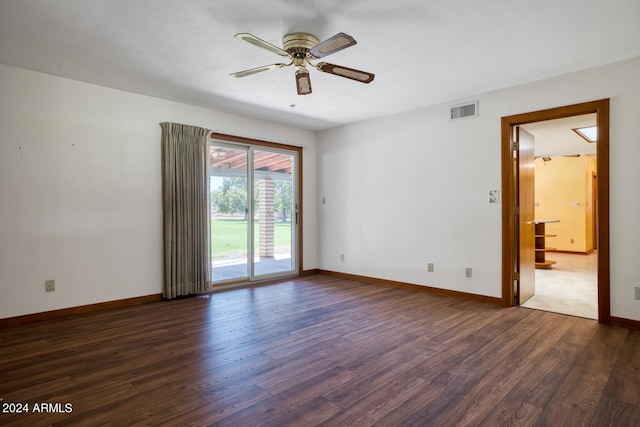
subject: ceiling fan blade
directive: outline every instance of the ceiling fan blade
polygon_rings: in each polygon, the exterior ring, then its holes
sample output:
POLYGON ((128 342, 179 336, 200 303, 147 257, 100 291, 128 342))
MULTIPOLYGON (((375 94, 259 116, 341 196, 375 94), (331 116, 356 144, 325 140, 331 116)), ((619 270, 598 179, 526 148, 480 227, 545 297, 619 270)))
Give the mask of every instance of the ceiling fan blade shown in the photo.
POLYGON ((312 93, 312 91, 309 72, 305 69, 306 70, 300 70, 296 71, 296 83, 297 91, 298 95, 304 95, 312 93))
POLYGON ((284 57, 289 57, 289 53, 286 51, 253 35, 249 33, 237 33, 234 37, 240 40, 250 43, 254 45, 270 51, 284 57))
POLYGON ((316 58, 321 58, 329 55, 346 48, 354 45, 357 43, 355 39, 349 35, 341 32, 326 40, 320 43, 314 47, 308 52, 316 58))
POLYGON ((278 63, 275 64, 254 68, 233 73, 230 74, 230 76, 238 78, 247 76, 266 71, 272 70, 278 68, 283 68, 287 66, 286 64, 278 63))
POLYGON ((321 62, 316 65, 317 69, 323 72, 330 73, 338 76, 347 78, 358 81, 364 83, 369 83, 374 80, 375 74, 350 68, 332 64, 323 62, 321 62))

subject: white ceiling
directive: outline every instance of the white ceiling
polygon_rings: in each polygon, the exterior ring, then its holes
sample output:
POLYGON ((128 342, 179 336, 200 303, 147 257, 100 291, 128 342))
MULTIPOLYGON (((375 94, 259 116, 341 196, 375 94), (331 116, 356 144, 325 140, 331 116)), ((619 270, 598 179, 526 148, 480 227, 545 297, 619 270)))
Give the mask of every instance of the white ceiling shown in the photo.
POLYGON ((0 0, 0 63, 148 95, 316 130, 450 101, 640 55, 640 0, 480 0, 393 0, 207 0, 0 0), (237 32, 249 32, 280 47, 282 36, 293 31, 308 31, 323 40, 341 31, 352 35, 359 44, 326 58, 328 62, 375 73, 375 81, 367 85, 310 69, 314 94, 297 96, 292 67, 279 69, 239 79, 228 77, 233 72, 283 61, 279 56, 233 38, 237 32))
POLYGON ((581 154, 579 155, 592 154, 596 154, 596 144, 588 142, 577 134, 573 129, 577 129, 585 127, 595 126, 597 118, 595 113, 583 115, 526 124, 521 126, 534 135, 534 148, 536 157, 550 157, 581 154))

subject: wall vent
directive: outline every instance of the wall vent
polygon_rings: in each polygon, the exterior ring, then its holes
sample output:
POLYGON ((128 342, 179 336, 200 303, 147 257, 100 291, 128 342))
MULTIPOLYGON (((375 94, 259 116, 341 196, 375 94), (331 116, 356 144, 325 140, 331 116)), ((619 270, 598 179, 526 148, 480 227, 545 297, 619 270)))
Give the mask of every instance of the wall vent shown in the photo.
POLYGON ((478 117, 478 100, 473 102, 464 104, 457 105, 450 107, 450 120, 456 120, 473 117, 478 117))

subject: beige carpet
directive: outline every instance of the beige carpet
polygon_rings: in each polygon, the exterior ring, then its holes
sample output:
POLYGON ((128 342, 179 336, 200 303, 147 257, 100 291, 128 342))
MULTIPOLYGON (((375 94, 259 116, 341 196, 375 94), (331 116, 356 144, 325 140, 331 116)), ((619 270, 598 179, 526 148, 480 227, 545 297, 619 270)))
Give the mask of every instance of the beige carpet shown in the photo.
POLYGON ((547 258, 557 261, 550 270, 536 270, 535 283, 535 295, 523 304, 522 307, 554 312, 588 318, 597 319, 598 315, 597 298, 597 257, 595 252, 587 255, 548 252, 547 258))

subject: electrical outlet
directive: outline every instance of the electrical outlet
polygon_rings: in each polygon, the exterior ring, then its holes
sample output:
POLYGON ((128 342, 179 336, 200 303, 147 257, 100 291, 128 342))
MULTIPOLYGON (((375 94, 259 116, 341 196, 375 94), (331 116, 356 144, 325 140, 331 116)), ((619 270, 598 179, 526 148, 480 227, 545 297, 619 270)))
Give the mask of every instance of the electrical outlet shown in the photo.
POLYGON ((432 263, 428 263, 427 267, 427 271, 430 272, 434 272, 434 264, 432 263))
POLYGON ((574 244, 575 243, 575 239, 571 238, 570 240, 570 244, 574 244))
POLYGON ((55 280, 46 280, 45 283, 45 291, 47 292, 51 292, 55 291, 55 280))
POLYGON ((472 277, 472 268, 468 267, 467 266, 465 273, 466 277, 468 278, 472 277))
POLYGON ((635 298, 636 300, 640 300, 640 287, 635 287, 635 298))
POLYGON ((340 255, 340 259, 343 263, 345 260, 345 255, 343 254, 340 255))

